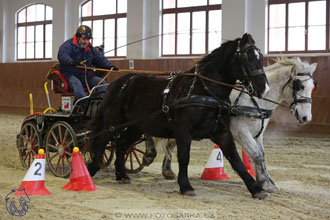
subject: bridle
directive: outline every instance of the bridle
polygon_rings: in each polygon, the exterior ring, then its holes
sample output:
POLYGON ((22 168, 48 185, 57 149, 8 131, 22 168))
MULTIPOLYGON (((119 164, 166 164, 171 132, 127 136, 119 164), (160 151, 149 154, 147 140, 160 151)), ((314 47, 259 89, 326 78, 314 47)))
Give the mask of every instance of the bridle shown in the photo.
POLYGON ((292 112, 294 111, 297 104, 300 103, 307 103, 312 104, 312 98, 306 97, 300 94, 299 93, 300 90, 304 88, 302 84, 302 82, 312 79, 314 84, 314 87, 317 88, 317 79, 313 77, 310 73, 298 73, 295 75, 290 77, 290 78, 287 82, 282 89, 282 93, 286 87, 289 86, 292 88, 292 93, 293 101, 289 106, 292 112), (308 78, 304 80, 296 79, 294 78, 297 76, 308 76, 308 78), (292 86, 290 86, 291 80, 292 82, 292 86), (299 99, 297 96, 298 94, 300 97, 299 99))
MULTIPOLYGON (((249 94, 252 95, 255 91, 251 81, 250 77, 255 77, 259 75, 265 75, 265 72, 263 68, 257 69, 250 71, 249 70, 246 66, 249 61, 248 62, 248 57, 247 52, 250 50, 254 50, 258 51, 259 54, 260 52, 260 50, 254 45, 256 44, 246 43, 242 48, 240 44, 241 42, 242 41, 238 40, 237 47, 236 51, 234 55, 234 58, 238 58, 242 71, 244 75, 244 79, 242 80, 243 86, 244 84, 249 94)), ((266 80, 268 79, 265 76, 266 80)))

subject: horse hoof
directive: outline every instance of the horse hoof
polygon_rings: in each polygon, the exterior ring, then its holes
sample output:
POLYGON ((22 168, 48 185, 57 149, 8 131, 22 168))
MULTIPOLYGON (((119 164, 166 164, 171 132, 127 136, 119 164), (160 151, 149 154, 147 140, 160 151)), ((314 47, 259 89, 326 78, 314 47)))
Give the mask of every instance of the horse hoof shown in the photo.
POLYGON ((196 191, 185 191, 187 192, 182 192, 183 195, 193 197, 198 195, 194 192, 196 191))
POLYGON ((153 162, 154 158, 155 157, 143 157, 143 161, 142 165, 147 166, 148 166, 153 162))
POLYGON ((278 191, 276 187, 266 187, 264 188, 263 186, 263 190, 267 192, 268 193, 274 193, 278 191))
POLYGON ((121 184, 131 184, 131 180, 129 179, 122 179, 120 180, 116 180, 121 184))
POLYGON ((263 190, 269 193, 274 193, 278 191, 279 191, 279 187, 278 189, 275 185, 271 184, 267 184, 267 185, 262 186, 263 190))
POLYGON ((175 173, 170 170, 163 170, 162 173, 165 179, 170 180, 174 180, 176 177, 175 173))
POLYGON ((260 200, 266 199, 269 195, 270 194, 264 191, 262 191, 253 195, 253 198, 256 198, 260 200))

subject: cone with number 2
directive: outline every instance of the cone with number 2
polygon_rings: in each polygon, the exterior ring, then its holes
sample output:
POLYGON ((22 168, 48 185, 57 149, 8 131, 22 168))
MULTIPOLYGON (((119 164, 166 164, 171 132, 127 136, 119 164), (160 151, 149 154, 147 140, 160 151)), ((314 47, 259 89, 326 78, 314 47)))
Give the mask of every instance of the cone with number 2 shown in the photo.
POLYGON ((224 171, 223 157, 222 152, 219 147, 220 146, 215 145, 213 150, 209 158, 205 169, 201 177, 202 180, 220 180, 231 179, 224 171))
MULTIPOLYGON (((20 189, 25 189, 25 192, 29 195, 27 196, 36 195, 49 195, 51 194, 48 190, 44 185, 45 177, 45 158, 44 151, 43 149, 39 149, 38 154, 36 158, 33 162, 25 176, 19 188, 20 189)), ((25 195, 24 190, 18 190, 15 195, 18 196, 25 195)))

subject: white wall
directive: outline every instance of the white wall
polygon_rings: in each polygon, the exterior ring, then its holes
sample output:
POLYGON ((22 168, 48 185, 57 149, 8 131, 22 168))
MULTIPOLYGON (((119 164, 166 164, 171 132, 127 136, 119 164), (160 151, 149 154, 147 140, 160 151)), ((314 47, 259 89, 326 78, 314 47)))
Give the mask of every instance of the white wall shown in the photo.
POLYGON ((265 21, 267 0, 223 0, 222 7, 222 40, 232 40, 238 37, 242 37, 243 33, 250 33, 253 37, 256 42, 257 47, 265 54, 265 45, 266 41, 265 30, 266 26, 265 21))
MULTIPOLYGON (((53 56, 52 60, 57 60, 57 52, 60 45, 66 40, 72 37, 79 24, 80 18, 80 6, 85 0, 0 0, 0 62, 15 62, 16 16, 16 12, 27 5, 34 3, 42 3, 53 7, 53 56)), ((222 38, 225 40, 232 40, 243 35, 246 32, 250 32, 256 41, 258 47, 264 52, 265 44, 265 16, 266 0, 223 0, 222 9, 222 38)), ((160 32, 160 4, 161 0, 128 0, 127 27, 127 43, 158 35, 160 32)), ((148 59, 159 58, 160 54, 160 37, 156 37, 151 39, 141 41, 127 47, 127 59, 148 59)))
MULTIPOLYGON (((4 35, 3 30, 3 16, 0 15, 0 63, 2 62, 3 58, 3 33, 4 35)), ((0 13, 3 14, 3 2, 4 1, 0 0, 0 13)))
POLYGON ((127 59, 147 59, 158 58, 160 54, 159 49, 159 37, 151 37, 159 35, 160 15, 160 8, 159 1, 155 0, 128 0, 127 21, 127 43, 138 41, 140 42, 129 45, 127 49, 127 59))

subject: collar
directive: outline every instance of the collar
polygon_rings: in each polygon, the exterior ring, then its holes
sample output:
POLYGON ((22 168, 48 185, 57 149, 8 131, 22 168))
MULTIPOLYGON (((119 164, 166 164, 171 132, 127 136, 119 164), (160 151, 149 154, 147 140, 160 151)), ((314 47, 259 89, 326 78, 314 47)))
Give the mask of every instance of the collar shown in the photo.
MULTIPOLYGON (((78 45, 78 40, 76 36, 76 33, 73 37, 73 44, 79 47, 80 49, 79 43, 78 45)), ((90 42, 88 45, 84 50, 85 53, 87 51, 92 49, 89 47, 93 45, 91 43, 90 42)))

